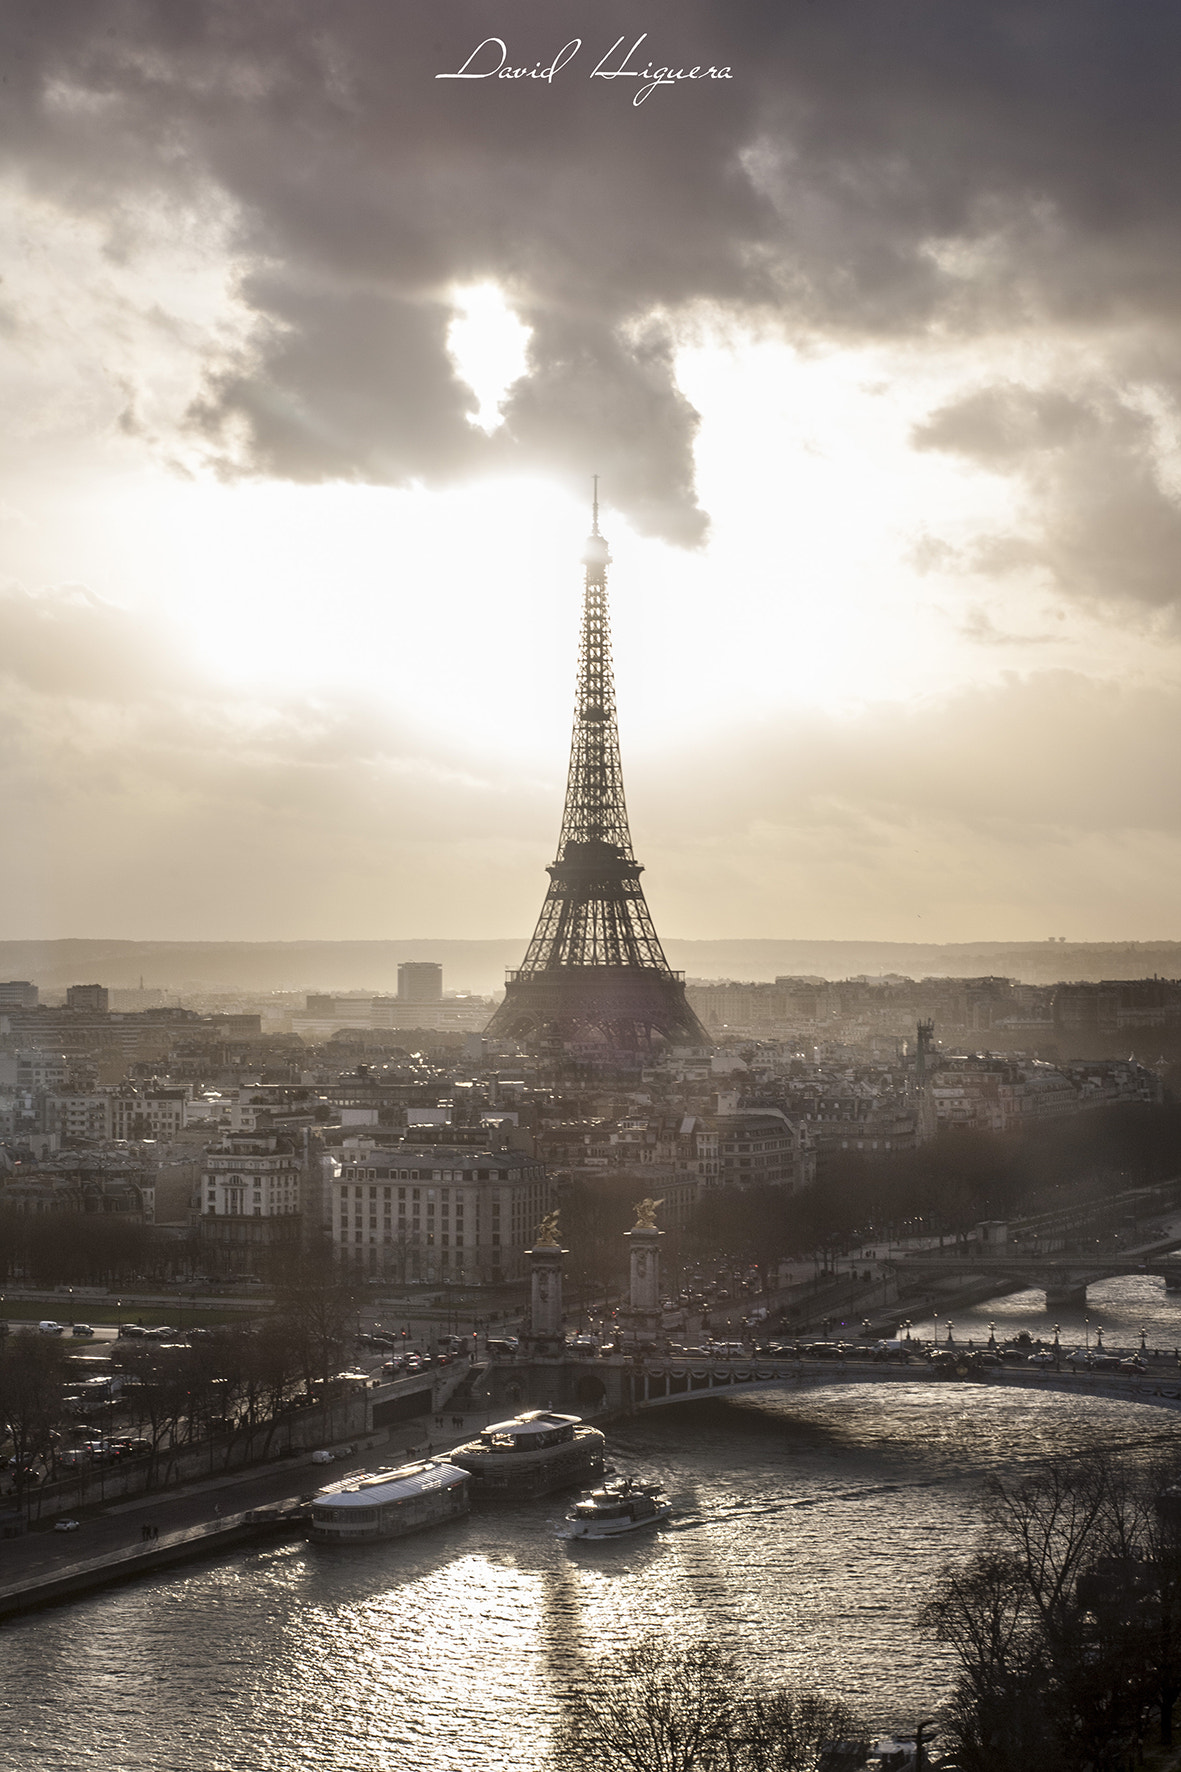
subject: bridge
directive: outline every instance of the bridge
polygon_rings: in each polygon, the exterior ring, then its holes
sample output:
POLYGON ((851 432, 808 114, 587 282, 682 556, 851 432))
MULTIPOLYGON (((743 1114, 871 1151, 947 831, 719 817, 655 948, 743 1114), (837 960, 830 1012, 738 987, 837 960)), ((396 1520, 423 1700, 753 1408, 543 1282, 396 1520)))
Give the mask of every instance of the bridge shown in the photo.
POLYGON ((971 1367, 966 1356, 956 1364, 884 1362, 850 1351, 844 1358, 730 1359, 705 1360, 614 1355, 591 1358, 523 1358, 494 1362, 486 1369, 483 1386, 493 1409, 511 1413, 530 1407, 555 1407, 588 1416, 627 1414, 734 1394, 761 1391, 797 1392, 841 1385, 915 1383, 1012 1391, 1052 1392, 1141 1404, 1181 1412, 1181 1367, 1140 1373, 1070 1370, 1068 1362, 1057 1367, 971 1367))
POLYGON ((998 1291, 1009 1286, 1045 1290, 1048 1309, 1085 1305, 1087 1287, 1102 1280, 1127 1275, 1147 1275, 1164 1279, 1167 1291, 1181 1291, 1181 1257, 1169 1258, 1181 1245, 1174 1239, 1143 1248, 1113 1252, 1076 1252, 1034 1253, 993 1251, 974 1246, 909 1254, 896 1260, 895 1276, 902 1285, 910 1275, 928 1281, 937 1278, 979 1278, 994 1281, 998 1291))

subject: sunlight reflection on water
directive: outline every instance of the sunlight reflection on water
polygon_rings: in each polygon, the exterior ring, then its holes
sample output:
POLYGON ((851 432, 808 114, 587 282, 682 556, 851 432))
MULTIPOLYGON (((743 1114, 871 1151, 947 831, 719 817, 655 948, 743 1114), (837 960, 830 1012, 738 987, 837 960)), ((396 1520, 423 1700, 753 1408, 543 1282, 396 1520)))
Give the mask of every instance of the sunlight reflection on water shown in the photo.
MULTIPOLYGON (((137 1584, 6 1626, 0 1636, 6 1772, 72 1772, 91 1764, 126 1772, 357 1772, 445 1772, 483 1767, 529 1772, 542 1763, 549 1728, 581 1667, 653 1628, 680 1640, 706 1630, 748 1666, 771 1678, 810 1677, 859 1706, 876 1726, 906 1725, 938 1703, 950 1680, 946 1655, 914 1632, 913 1618, 941 1561, 972 1546, 981 1476, 1098 1444, 1181 1454, 1181 1419, 1112 1400, 906 1382, 763 1394, 652 1411, 610 1431, 619 1463, 667 1482, 678 1512, 664 1531, 602 1546, 571 1546, 553 1536, 566 1504, 560 1497, 492 1511, 402 1542, 346 1552, 290 1543, 137 1584)), ((1098 1306, 1103 1322, 1139 1323, 1146 1307, 1144 1281, 1113 1281, 1098 1306)), ((1026 1296, 988 1307, 987 1320, 1039 1329, 1026 1296)), ((1161 1295, 1150 1331, 1173 1343, 1181 1312, 1161 1295)))

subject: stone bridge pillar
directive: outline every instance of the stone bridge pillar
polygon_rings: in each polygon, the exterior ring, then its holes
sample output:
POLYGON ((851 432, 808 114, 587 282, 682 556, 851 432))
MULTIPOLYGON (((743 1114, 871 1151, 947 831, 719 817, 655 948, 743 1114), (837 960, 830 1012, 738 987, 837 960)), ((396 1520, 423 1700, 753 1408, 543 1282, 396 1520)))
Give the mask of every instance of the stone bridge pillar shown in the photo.
POLYGON ((538 1242, 529 1251, 531 1278, 531 1317, 526 1342, 531 1352, 537 1355, 556 1355, 562 1352, 564 1344, 562 1281, 562 1260, 567 1251, 550 1242, 538 1242))
POLYGON ((1087 1281, 1065 1278, 1046 1283, 1045 1288, 1047 1312, 1069 1307, 1084 1308, 1087 1301, 1087 1281))
POLYGON ((637 1338, 656 1339, 661 1326, 659 1241, 664 1233, 654 1226, 638 1225, 625 1234, 630 1246, 630 1276, 629 1305, 625 1317, 624 1327, 637 1338))

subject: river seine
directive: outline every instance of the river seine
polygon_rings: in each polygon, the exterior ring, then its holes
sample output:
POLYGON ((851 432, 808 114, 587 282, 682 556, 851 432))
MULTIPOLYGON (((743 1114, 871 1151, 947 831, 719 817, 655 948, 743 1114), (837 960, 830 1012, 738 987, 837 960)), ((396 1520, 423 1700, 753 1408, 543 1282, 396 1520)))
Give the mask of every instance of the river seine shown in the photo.
MULTIPOLYGON (((530 1772, 544 1762, 549 1727, 581 1669, 649 1630, 680 1642, 706 1632, 764 1677, 815 1681, 858 1708, 874 1728, 908 1727, 937 1708, 952 1679, 948 1658, 912 1624, 940 1563, 973 1545, 980 1477, 1093 1445, 1181 1455, 1181 1417, 1138 1405, 972 1387, 902 1382, 743 1396, 658 1409, 610 1430, 611 1449, 620 1467, 665 1480, 678 1511, 665 1529, 613 1545, 571 1547, 554 1536, 565 1507, 561 1497, 473 1515, 465 1522, 397 1543, 345 1552, 293 1542, 142 1582, 3 1626, 0 1632, 0 1765, 8 1772, 106 1768, 110 1772, 499 1772, 530 1772)), ((1095 1289, 1079 1338, 1106 1323, 1108 1342, 1172 1344, 1181 1337, 1181 1310, 1154 1280, 1123 1279, 1095 1289)), ((955 1339, 1022 1327, 1048 1334, 1041 1295, 1022 1294, 956 1320, 955 1339)), ((1076 1324, 1058 1315, 1064 1343, 1076 1324)))

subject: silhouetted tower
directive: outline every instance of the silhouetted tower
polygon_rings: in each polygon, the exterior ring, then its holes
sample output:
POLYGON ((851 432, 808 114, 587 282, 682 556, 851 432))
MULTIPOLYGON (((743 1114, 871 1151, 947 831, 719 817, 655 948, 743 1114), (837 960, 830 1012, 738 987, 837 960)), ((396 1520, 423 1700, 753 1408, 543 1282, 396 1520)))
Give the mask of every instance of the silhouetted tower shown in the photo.
POLYGON ((606 590, 608 546, 599 530, 596 476, 592 531, 584 554, 585 582, 577 698, 565 805, 556 861, 547 869, 552 880, 522 966, 506 976, 506 998, 485 1030, 489 1036, 560 1045, 596 1043, 621 1051, 645 1051, 656 1041, 706 1046, 710 1039, 686 1000, 683 975, 671 970, 655 931, 640 882, 641 866, 634 857, 628 826, 617 731, 606 590))
POLYGON ((934 1019, 918 1021, 916 1031, 917 1035, 915 1053, 916 1079, 921 1086, 924 1082, 926 1077, 927 1062, 933 1045, 934 1031, 934 1019))

